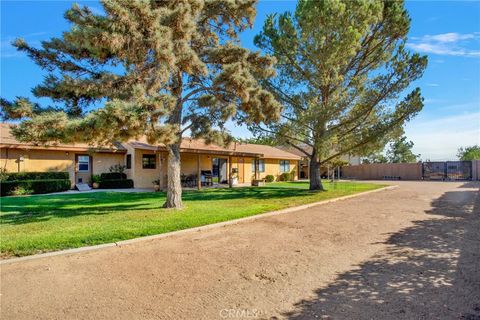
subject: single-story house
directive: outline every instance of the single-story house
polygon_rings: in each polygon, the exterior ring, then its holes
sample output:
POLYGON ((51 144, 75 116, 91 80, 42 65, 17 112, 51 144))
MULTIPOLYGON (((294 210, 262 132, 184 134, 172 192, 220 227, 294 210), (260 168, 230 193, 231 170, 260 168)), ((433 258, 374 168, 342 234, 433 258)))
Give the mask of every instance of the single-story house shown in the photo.
MULTIPOLYGON (((89 183, 92 175, 108 172, 110 167, 117 165, 125 165, 127 178, 132 179, 136 188, 153 188, 152 180, 160 180, 160 187, 165 189, 167 181, 167 162, 168 154, 164 145, 152 145, 141 139, 116 144, 102 148, 93 148, 87 144, 57 144, 49 146, 43 146, 20 142, 10 134, 10 124, 2 123, 0 135, 0 167, 7 172, 62 171, 69 172, 72 187, 78 183, 89 183)), ((229 183, 229 178, 233 184, 249 184, 256 179, 263 179, 268 175, 273 175, 276 179, 283 173, 287 172, 293 175, 294 179, 298 179, 298 165, 301 157, 292 153, 270 146, 250 144, 233 143, 226 147, 206 143, 200 139, 184 138, 181 144, 181 173, 183 178, 193 177, 194 185, 200 187, 209 181, 213 183, 229 183)))

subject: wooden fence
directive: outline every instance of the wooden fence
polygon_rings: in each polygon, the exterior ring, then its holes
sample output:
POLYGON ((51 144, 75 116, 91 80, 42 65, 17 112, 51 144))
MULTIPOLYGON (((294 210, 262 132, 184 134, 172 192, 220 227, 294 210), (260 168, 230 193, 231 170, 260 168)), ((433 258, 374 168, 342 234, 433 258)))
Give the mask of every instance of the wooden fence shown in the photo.
MULTIPOLYGON (((368 164, 354 165, 342 167, 342 172, 341 174, 342 178, 351 179, 369 180, 390 179, 398 178, 402 180, 422 180, 423 178, 422 163, 376 163, 374 164, 368 164)), ((472 160, 471 176, 472 180, 480 181, 480 160, 472 160)))
POLYGON ((394 179, 399 178, 402 180, 422 180, 422 163, 376 163, 374 164, 365 164, 348 166, 342 167, 342 178, 347 178, 365 180, 394 179))

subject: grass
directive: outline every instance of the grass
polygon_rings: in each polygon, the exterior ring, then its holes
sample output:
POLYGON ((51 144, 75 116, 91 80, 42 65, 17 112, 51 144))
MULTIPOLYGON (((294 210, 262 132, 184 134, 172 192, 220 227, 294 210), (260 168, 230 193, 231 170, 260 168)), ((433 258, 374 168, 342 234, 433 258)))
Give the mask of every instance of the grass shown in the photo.
POLYGON ((144 236, 158 234, 250 216, 270 211, 352 194, 381 187, 381 185, 347 182, 325 183, 326 192, 314 192, 308 191, 308 182, 284 182, 269 184, 263 187, 250 187, 226 189, 206 189, 202 191, 190 191, 183 194, 185 208, 181 210, 161 209, 165 199, 165 193, 127 193, 105 192, 1 198, 0 229, 0 247, 1 257, 21 256, 44 252, 112 242, 144 236))

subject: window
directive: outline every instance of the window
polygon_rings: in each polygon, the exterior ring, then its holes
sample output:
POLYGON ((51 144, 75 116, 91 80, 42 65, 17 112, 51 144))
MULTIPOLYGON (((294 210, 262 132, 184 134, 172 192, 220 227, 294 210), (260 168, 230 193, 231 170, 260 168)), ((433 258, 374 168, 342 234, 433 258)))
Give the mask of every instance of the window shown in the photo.
POLYGON ((131 161, 132 157, 131 154, 127 154, 126 157, 126 169, 131 169, 131 161))
MULTIPOLYGON (((265 172, 265 161, 261 159, 259 160, 257 160, 258 166, 258 172, 261 172, 259 173, 265 172)), ((252 172, 255 172, 255 160, 252 160, 252 169, 251 167, 252 172)))
POLYGON ((78 172, 89 172, 90 161, 90 157, 88 156, 78 156, 78 172))
POLYGON ((156 155, 154 154, 143 154, 142 159, 142 165, 143 169, 155 169, 156 167, 156 155))
POLYGON ((280 160, 280 171, 281 173, 290 172, 290 162, 287 160, 280 160))

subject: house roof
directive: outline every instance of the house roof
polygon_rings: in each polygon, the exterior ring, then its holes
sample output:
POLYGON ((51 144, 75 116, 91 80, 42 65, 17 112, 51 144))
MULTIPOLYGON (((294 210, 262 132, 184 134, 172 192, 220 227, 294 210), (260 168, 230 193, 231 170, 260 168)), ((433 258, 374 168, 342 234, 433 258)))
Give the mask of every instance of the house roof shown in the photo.
POLYGON ((256 144, 236 144, 236 150, 243 152, 250 152, 259 153, 263 154, 263 158, 277 159, 296 160, 301 160, 301 157, 297 155, 287 151, 272 146, 256 144))
POLYGON ((102 147, 97 147, 89 145, 85 143, 63 144, 40 145, 31 143, 21 142, 19 141, 11 134, 10 129, 13 125, 6 123, 0 123, 0 147, 4 148, 27 149, 35 149, 67 151, 81 151, 86 152, 90 151, 103 152, 127 152, 127 149, 123 147, 120 143, 116 143, 110 146, 102 147))
MULTIPOLYGON (((304 153, 297 149, 292 146, 289 146, 284 145, 276 147, 287 152, 292 153, 298 156, 303 158, 307 157, 304 153)), ((302 145, 298 145, 298 147, 304 150, 308 153, 311 154, 312 152, 312 147, 304 144, 302 145)))
MULTIPOLYGON (((214 144, 207 144, 204 139, 183 138, 181 145, 181 152, 198 153, 208 153, 228 155, 251 157, 259 157, 272 159, 301 160, 301 157, 292 153, 280 149, 272 146, 256 144, 232 143, 226 147, 219 146, 214 144)), ((129 144, 134 148, 149 150, 166 150, 164 145, 159 145, 158 147, 148 144, 143 138, 138 141, 130 141, 129 144)))
MULTIPOLYGON (((241 156, 252 157, 260 157, 263 155, 262 153, 237 150, 235 148, 235 144, 231 144, 227 147, 223 147, 215 144, 207 144, 204 139, 193 139, 188 137, 182 139, 180 150, 181 152, 190 153, 205 153, 223 155, 241 156)), ((137 140, 129 141, 128 143, 132 148, 139 149, 157 151, 166 151, 166 148, 164 144, 154 145, 148 143, 144 137, 137 140)))
MULTIPOLYGON (((213 144, 207 144, 204 139, 183 138, 179 151, 187 153, 205 153, 223 155, 268 158, 273 159, 300 160, 301 157, 292 153, 275 147, 264 145, 254 144, 232 143, 225 147, 213 144)), ((11 124, 2 123, 0 129, 0 147, 5 148, 42 149, 72 151, 86 151, 109 152, 127 152, 127 148, 125 147, 125 143, 116 143, 112 146, 99 148, 83 143, 69 144, 56 144, 47 146, 21 142, 15 139, 10 132, 11 124)), ((139 139, 129 141, 128 145, 133 148, 153 151, 166 150, 165 144, 153 145, 148 143, 144 137, 139 139)))

